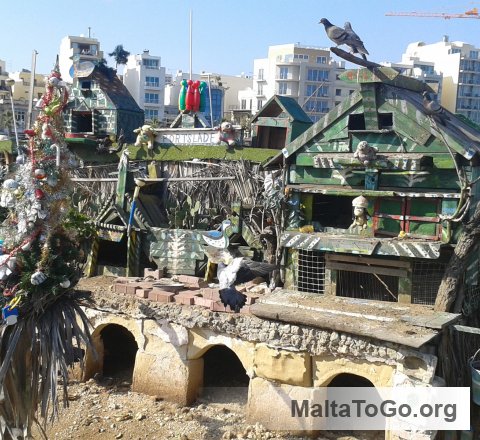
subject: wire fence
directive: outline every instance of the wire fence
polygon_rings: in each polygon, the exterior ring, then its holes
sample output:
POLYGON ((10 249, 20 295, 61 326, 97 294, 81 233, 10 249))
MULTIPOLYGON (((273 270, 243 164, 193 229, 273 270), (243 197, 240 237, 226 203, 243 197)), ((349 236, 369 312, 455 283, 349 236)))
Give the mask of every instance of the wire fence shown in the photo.
POLYGON ((433 305, 437 296, 439 287, 447 265, 447 263, 443 262, 424 260, 417 260, 413 262, 412 275, 412 303, 424 305, 433 305))
POLYGON ((325 289, 325 260, 323 252, 315 251, 309 251, 300 249, 298 253, 298 265, 296 269, 295 284, 296 290, 303 292, 323 294, 325 289))

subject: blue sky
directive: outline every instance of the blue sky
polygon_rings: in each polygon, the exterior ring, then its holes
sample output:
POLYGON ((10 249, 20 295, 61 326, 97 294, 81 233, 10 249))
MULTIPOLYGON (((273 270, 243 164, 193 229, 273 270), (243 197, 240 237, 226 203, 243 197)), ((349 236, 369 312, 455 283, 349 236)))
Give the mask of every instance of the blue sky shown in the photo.
MULTIPOLYGON (((400 1, 358 0, 329 1, 321 0, 169 0, 99 0, 63 1, 51 3, 34 0, 20 0, 15 2, 2 1, 2 38, 0 42, 0 59, 7 61, 7 70, 14 71, 24 68, 30 69, 32 50, 38 50, 37 73, 48 73, 53 65, 62 38, 67 35, 87 35, 89 26, 94 37, 99 39, 105 55, 119 43, 132 53, 139 53, 148 48, 151 54, 161 56, 163 65, 170 72, 189 69, 189 11, 193 10, 193 72, 206 71, 234 75, 242 73, 252 74, 253 58, 266 58, 269 45, 299 42, 303 45, 326 47, 332 46, 318 22, 324 16, 335 24, 341 25, 346 21, 351 21, 353 27, 363 40, 372 61, 399 61, 408 43, 414 41, 437 42, 447 33, 451 41, 458 40, 480 46, 480 19, 451 19, 384 16, 387 11, 419 11, 453 13, 462 13, 476 6, 480 9, 480 1, 404 0, 400 1)), ((114 65, 113 59, 106 57, 110 65, 114 65)))

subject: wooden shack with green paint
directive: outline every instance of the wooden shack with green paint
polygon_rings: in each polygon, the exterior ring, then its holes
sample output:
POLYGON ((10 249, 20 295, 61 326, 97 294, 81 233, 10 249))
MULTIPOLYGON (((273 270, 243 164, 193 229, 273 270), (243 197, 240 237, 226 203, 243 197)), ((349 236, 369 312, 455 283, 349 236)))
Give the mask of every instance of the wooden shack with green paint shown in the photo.
POLYGON ((278 95, 273 95, 265 104, 252 120, 252 147, 281 149, 291 142, 313 124, 310 118, 294 98, 278 95))
MULTIPOLYGON (((423 82, 402 76, 395 69, 381 68, 345 71, 343 80, 360 83, 360 88, 285 147, 283 151, 270 161, 269 166, 285 160, 287 169, 285 187, 290 207, 287 224, 281 239, 287 257, 286 288, 307 292, 365 299, 430 305, 434 303, 441 280, 465 221, 478 202, 480 134, 470 125, 445 110, 440 114, 429 115, 424 105, 422 93, 432 96, 434 92, 423 82), (364 207, 362 218, 355 218, 352 205, 360 197, 364 207)), ((465 278, 466 285, 473 288, 479 284, 477 250, 465 278)))

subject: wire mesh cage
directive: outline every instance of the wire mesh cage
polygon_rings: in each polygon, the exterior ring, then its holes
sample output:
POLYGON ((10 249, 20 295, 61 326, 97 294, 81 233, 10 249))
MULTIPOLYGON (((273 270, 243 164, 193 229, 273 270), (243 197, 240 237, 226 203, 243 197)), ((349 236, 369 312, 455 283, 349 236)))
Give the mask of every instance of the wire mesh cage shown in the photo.
POLYGON ((412 271, 412 303, 424 305, 433 305, 435 301, 441 281, 447 265, 447 262, 443 262, 424 260, 417 260, 413 262, 412 271))
POLYGON ((325 260, 323 252, 315 251, 310 251, 299 249, 298 254, 298 264, 296 268, 295 289, 302 292, 315 293, 323 294, 325 289, 325 260))
POLYGON ((398 300, 398 277, 386 275, 380 275, 372 273, 367 273, 339 270, 337 272, 336 295, 338 296, 363 299, 394 302, 398 300))

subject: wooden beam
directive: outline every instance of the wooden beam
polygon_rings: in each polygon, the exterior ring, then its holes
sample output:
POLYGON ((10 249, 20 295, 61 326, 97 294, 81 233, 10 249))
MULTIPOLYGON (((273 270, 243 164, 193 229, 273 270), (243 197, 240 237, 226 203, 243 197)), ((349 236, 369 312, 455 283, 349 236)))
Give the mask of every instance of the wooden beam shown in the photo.
POLYGON ((222 177, 186 177, 172 178, 168 177, 162 178, 139 178, 135 179, 148 183, 161 182, 174 182, 205 181, 217 181, 234 180, 237 178, 233 176, 224 176, 222 177))
POLYGON ((70 180, 73 182, 113 182, 117 183, 118 179, 119 178, 71 178, 70 180))
POLYGON ((408 261, 392 260, 387 260, 376 258, 367 257, 350 255, 330 254, 326 253, 325 257, 327 261, 343 261, 356 263, 363 264, 369 264, 377 266, 389 266, 399 268, 404 268, 409 269, 411 265, 408 261))
POLYGON ((338 263, 334 261, 327 261, 325 268, 340 270, 354 272, 367 273, 399 277, 405 277, 409 274, 407 270, 382 267, 370 266, 355 264, 338 263))

